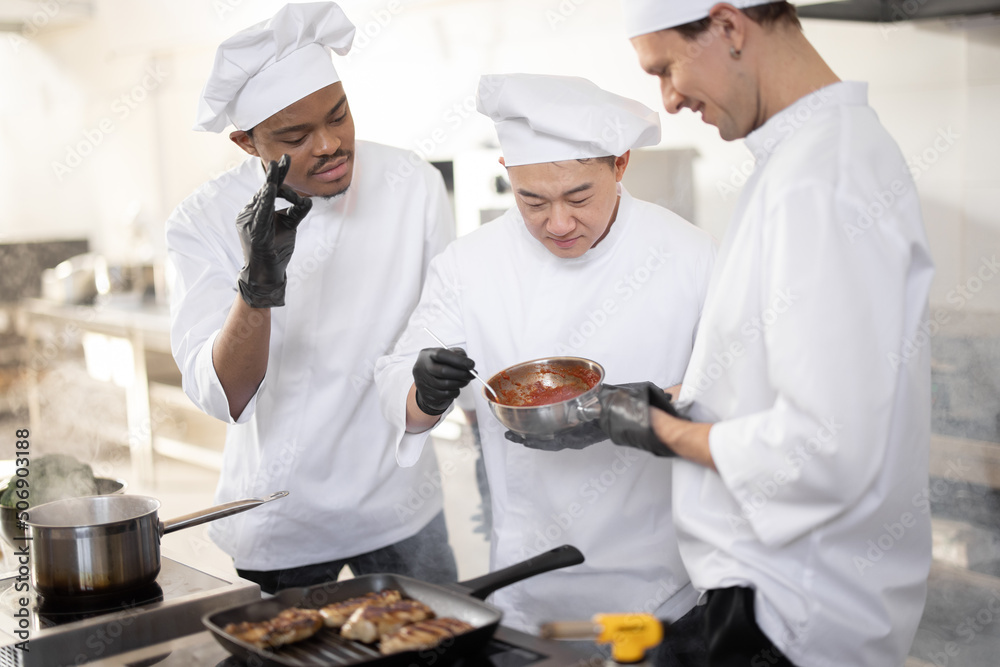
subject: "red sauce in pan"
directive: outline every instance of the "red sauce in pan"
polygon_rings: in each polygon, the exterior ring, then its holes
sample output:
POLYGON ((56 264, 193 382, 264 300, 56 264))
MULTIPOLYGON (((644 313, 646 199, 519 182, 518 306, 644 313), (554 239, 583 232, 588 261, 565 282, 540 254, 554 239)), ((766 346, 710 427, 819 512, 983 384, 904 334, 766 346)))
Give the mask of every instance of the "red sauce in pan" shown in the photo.
POLYGON ((540 368, 533 376, 557 376, 556 378, 546 377, 535 381, 529 384, 514 382, 506 372, 501 373, 501 378, 514 387, 498 390, 499 403, 511 406, 542 406, 569 400, 586 392, 598 384, 601 375, 596 371, 584 368, 555 368, 548 366, 540 368))

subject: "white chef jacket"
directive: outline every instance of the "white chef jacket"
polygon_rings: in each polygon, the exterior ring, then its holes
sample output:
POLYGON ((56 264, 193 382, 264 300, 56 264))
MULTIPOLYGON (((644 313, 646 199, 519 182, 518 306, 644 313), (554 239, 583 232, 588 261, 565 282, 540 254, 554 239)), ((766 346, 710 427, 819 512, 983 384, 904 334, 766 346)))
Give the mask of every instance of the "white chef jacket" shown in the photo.
MULTIPOLYGON (((453 243, 432 264, 421 300, 392 355, 379 360, 376 373, 383 409, 394 429, 398 462, 406 467, 418 463, 428 433, 405 434, 405 404, 417 352, 438 345, 421 330, 426 326, 451 346, 463 346, 485 377, 519 362, 554 355, 583 356, 604 365, 607 383, 651 381, 664 388, 680 382, 689 358, 715 251, 711 237, 668 210, 633 198, 622 188, 618 217, 601 243, 577 259, 558 258, 530 235, 517 208, 453 243)), ((665 617, 678 618, 692 607, 697 597, 680 562, 670 514, 671 461, 631 448, 619 448, 606 441, 582 450, 540 451, 509 442, 478 390, 476 408, 493 509, 491 568, 496 570, 563 544, 573 544, 585 554, 586 564, 537 576, 494 593, 493 602, 505 611, 504 624, 533 633, 542 621, 586 618, 598 612, 657 611, 665 617)))
POLYGON ((435 169, 406 151, 358 140, 352 184, 345 195, 330 199, 313 197, 313 208, 297 228, 295 249, 287 269, 286 305, 272 309, 268 366, 262 384, 237 420, 230 419, 228 403, 212 362, 212 345, 237 295, 237 275, 244 261, 234 219, 266 179, 259 158, 252 158, 204 186, 178 206, 167 222, 167 246, 177 274, 171 297, 173 355, 182 373, 185 393, 205 412, 229 423, 217 496, 219 503, 289 489, 289 497, 211 524, 210 536, 242 569, 274 570, 345 558, 392 544, 415 534, 442 509, 440 484, 427 484, 438 477, 433 451, 410 469, 400 469, 394 461, 395 433, 381 415, 373 375, 376 359, 390 350, 417 302, 430 260, 454 238, 454 226, 442 178, 435 169), (402 167, 409 166, 405 178, 386 180, 402 167))
POLYGON ((674 507, 681 552, 695 587, 702 590, 741 585, 756 588, 756 617, 764 632, 797 666, 884 667, 903 664, 922 614, 931 555, 930 520, 927 503, 930 385, 927 299, 933 271, 915 188, 901 153, 868 104, 866 83, 836 83, 796 102, 749 135, 745 142, 758 161, 720 250, 697 340, 678 403, 697 421, 712 422, 710 449, 719 474, 685 460, 674 464, 674 507))

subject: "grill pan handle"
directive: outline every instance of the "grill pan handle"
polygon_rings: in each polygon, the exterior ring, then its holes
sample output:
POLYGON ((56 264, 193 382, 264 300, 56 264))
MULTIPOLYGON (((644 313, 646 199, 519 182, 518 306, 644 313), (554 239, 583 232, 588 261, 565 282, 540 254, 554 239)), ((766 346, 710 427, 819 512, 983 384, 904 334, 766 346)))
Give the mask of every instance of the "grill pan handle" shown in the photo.
POLYGON ((563 545, 524 561, 479 577, 454 584, 452 586, 473 597, 482 600, 495 591, 499 589, 537 575, 553 570, 573 566, 583 563, 585 559, 583 554, 575 547, 570 545, 563 545))

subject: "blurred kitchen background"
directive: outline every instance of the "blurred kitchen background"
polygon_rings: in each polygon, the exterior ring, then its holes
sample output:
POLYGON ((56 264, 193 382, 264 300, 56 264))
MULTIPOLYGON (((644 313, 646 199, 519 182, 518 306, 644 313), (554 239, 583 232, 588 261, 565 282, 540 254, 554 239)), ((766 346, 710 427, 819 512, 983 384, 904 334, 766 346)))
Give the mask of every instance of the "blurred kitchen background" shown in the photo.
MULTIPOLYGON (((197 412, 183 394, 169 350, 164 221, 174 206, 199 186, 245 158, 226 136, 191 132, 196 102, 219 40, 270 15, 284 3, 274 0, 0 0, 0 460, 13 458, 15 429, 30 428, 33 454, 67 452, 92 465, 97 475, 124 478, 132 491, 161 497, 167 517, 211 505, 225 426, 197 412)), ((935 523, 935 559, 927 610, 912 653, 911 665, 995 665, 1000 648, 1000 615, 992 613, 992 598, 1000 595, 1000 147, 1000 1, 966 0, 850 1, 802 6, 803 20, 807 35, 841 78, 870 81, 870 102, 902 148, 917 182, 937 270, 926 337, 912 343, 933 346, 932 481, 928 493, 935 523)), ((359 28, 353 52, 336 62, 351 103, 359 137, 412 149, 441 168, 453 196, 459 234, 469 231, 511 206, 491 123, 475 112, 474 91, 480 73, 519 71, 579 75, 662 111, 662 144, 634 156, 625 180, 633 194, 672 208, 721 239, 752 162, 742 143, 723 144, 716 131, 688 112, 669 118, 662 110, 656 81, 640 70, 624 32, 617 0, 343 0, 342 6, 359 28)), ((448 520, 463 578, 484 572, 488 556, 472 463, 470 427, 457 415, 437 431, 438 456, 459 466, 445 480, 448 520)), ((165 552, 224 571, 233 567, 199 528, 165 538, 165 552)))

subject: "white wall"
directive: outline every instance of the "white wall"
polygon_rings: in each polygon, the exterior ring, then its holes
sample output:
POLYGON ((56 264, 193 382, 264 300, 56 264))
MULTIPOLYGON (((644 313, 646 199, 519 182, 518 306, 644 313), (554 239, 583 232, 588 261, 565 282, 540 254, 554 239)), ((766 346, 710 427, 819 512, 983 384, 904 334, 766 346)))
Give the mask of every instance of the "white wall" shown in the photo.
MULTIPOLYGON (((131 237, 145 231, 155 252, 162 252, 162 222, 173 206, 199 184, 242 157, 225 136, 190 132, 197 97, 219 40, 271 13, 283 3, 272 0, 98 0, 94 20, 20 40, 0 34, 0 203, 7 214, 0 220, 0 239, 89 234, 96 248, 114 257, 127 255, 131 237), (59 177, 52 162, 66 162, 68 148, 93 143, 104 119, 112 129, 75 168, 59 177), (137 225, 127 225, 136 205, 141 205, 137 225)), ((624 34, 617 2, 588 0, 344 0, 344 9, 360 27, 355 52, 337 64, 348 91, 360 136, 410 148, 435 159, 494 142, 491 125, 471 109, 477 77, 484 72, 531 71, 588 76, 597 84, 661 109, 656 81, 640 71, 624 34)), ((871 102, 908 157, 922 157, 918 186, 938 270, 932 300, 944 304, 958 285, 966 283, 1000 247, 1000 168, 993 156, 1000 152, 1000 132, 995 121, 1000 105, 1000 27, 950 29, 942 22, 889 26, 808 21, 805 32, 842 78, 869 80, 871 102)), ((749 156, 740 142, 724 144, 713 129, 687 112, 664 119, 664 146, 697 148, 695 220, 721 238, 737 197, 722 186, 740 183, 739 170, 749 156)), ((1000 279, 988 281, 963 308, 1000 310, 1000 279)))

